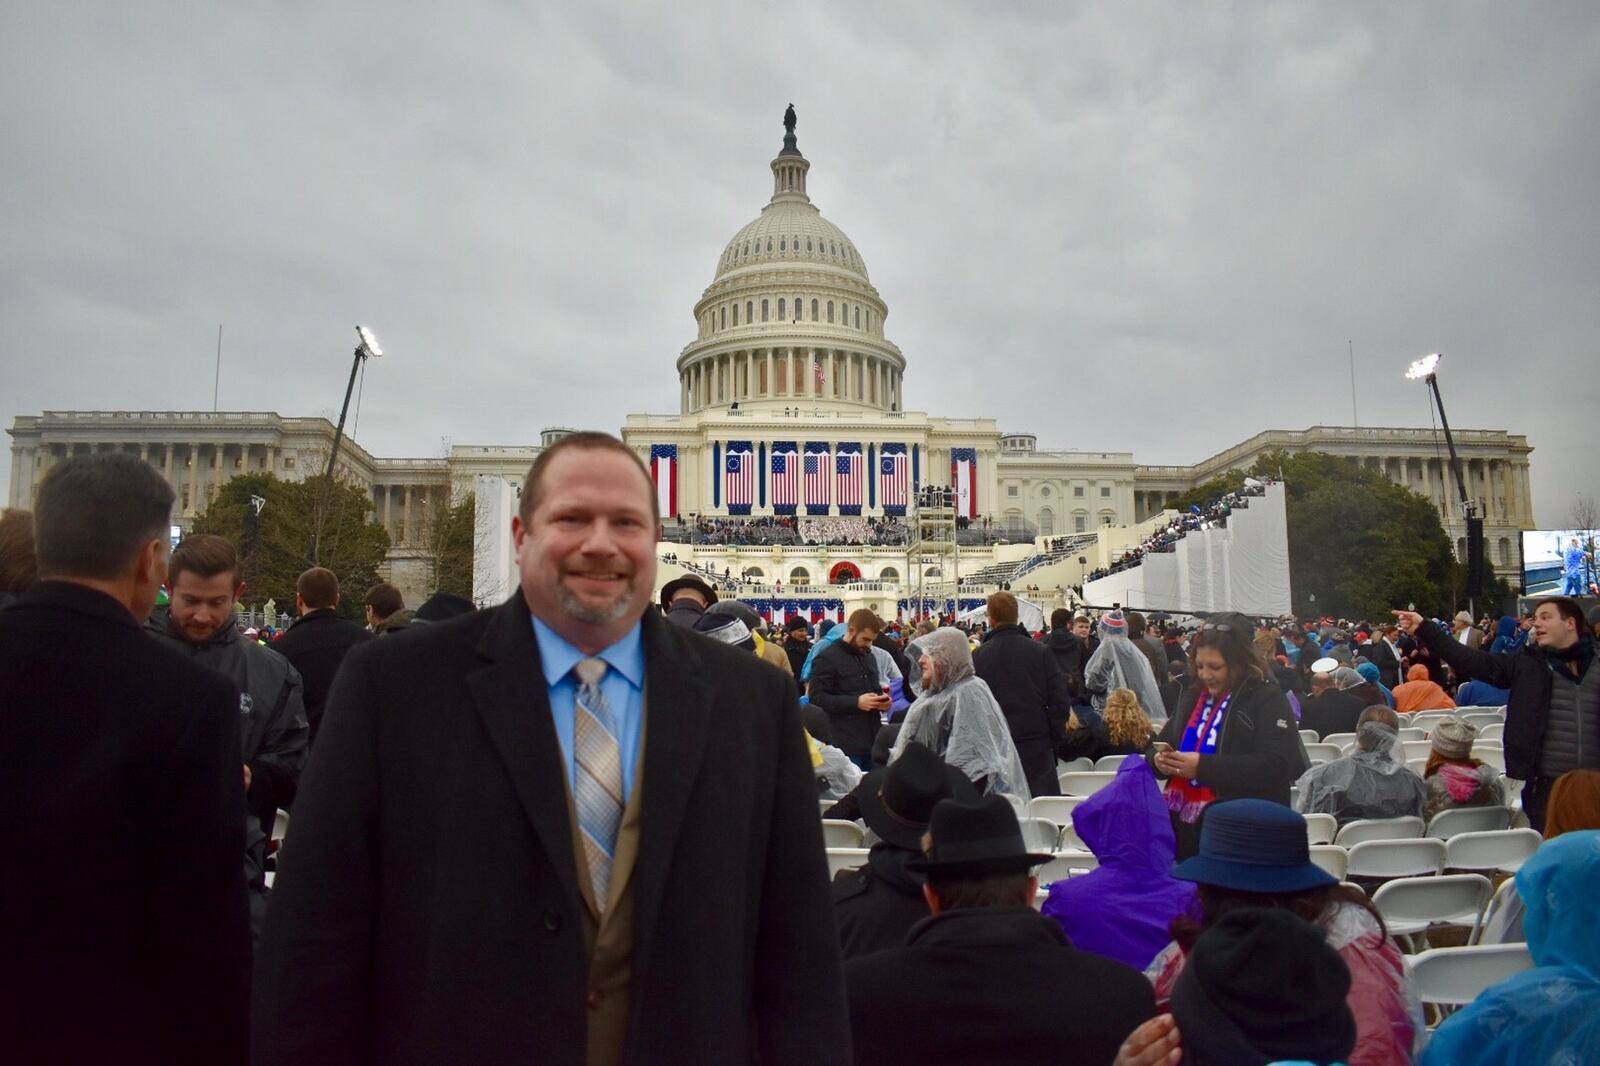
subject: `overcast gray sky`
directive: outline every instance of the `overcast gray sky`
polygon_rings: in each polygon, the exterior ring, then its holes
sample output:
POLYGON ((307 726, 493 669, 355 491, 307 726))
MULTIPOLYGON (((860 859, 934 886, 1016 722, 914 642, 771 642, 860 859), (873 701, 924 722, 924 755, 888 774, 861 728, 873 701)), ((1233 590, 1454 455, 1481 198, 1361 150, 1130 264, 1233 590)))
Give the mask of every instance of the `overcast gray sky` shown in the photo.
POLYGON ((275 3, 223 14, 215 4, 11 3, 0 8, 0 369, 0 420, 46 409, 207 409, 218 323, 224 324, 221 407, 337 416, 357 321, 373 325, 389 354, 367 371, 357 440, 378 456, 436 456, 443 437, 457 443, 532 443, 548 424, 617 429, 627 413, 676 410, 675 356, 694 335, 693 308, 727 239, 766 203, 784 104, 795 102, 814 203, 853 238, 890 310, 885 330, 907 355, 906 406, 944 416, 990 415, 1055 447, 1132 450, 1139 462, 1193 462, 1264 429, 1351 423, 1347 340, 1355 351, 1361 425, 1428 426, 1425 389, 1400 377, 1411 358, 1446 351, 1441 383, 1452 424, 1527 433, 1540 523, 1563 526, 1575 494, 1600 495, 1593 430, 1600 372, 1600 5, 1585 3, 1192 4, 916 3, 588 5, 275 3))

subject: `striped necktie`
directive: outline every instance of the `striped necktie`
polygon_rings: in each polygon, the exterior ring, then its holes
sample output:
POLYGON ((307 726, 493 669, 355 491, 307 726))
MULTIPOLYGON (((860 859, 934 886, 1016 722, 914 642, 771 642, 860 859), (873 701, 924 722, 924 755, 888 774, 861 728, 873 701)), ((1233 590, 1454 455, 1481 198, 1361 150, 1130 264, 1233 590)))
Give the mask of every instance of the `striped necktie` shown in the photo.
POLYGON ((576 751, 575 802, 583 846, 597 907, 603 911, 607 903, 611 869, 623 808, 622 768, 616 724, 600 683, 608 667, 602 659, 587 658, 573 667, 579 683, 576 701, 576 751))

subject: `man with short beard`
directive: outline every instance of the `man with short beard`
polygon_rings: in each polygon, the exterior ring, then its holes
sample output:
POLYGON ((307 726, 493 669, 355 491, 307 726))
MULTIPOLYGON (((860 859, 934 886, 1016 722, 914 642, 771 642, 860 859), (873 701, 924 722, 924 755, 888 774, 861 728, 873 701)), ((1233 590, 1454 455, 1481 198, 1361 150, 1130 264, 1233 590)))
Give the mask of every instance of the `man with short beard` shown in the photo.
POLYGON ((683 1062, 846 1063, 851 1055, 838 945, 833 928, 816 791, 792 681, 745 651, 682 630, 652 608, 659 516, 651 477, 631 448, 607 434, 580 432, 542 450, 529 471, 512 529, 521 581, 506 604, 361 645, 346 657, 330 694, 259 952, 252 1023, 255 1066, 307 1063, 439 1064, 683 1062))

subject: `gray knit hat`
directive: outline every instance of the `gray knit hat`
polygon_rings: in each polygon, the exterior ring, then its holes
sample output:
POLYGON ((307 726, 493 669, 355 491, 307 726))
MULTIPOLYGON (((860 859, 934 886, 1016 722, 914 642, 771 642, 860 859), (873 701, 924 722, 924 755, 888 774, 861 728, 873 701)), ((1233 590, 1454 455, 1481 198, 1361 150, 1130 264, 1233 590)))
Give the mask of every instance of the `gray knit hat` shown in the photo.
POLYGON ((1461 718, 1452 715, 1436 722, 1430 735, 1432 750, 1444 758, 1453 759, 1465 759, 1470 757, 1474 739, 1477 733, 1476 727, 1461 718))

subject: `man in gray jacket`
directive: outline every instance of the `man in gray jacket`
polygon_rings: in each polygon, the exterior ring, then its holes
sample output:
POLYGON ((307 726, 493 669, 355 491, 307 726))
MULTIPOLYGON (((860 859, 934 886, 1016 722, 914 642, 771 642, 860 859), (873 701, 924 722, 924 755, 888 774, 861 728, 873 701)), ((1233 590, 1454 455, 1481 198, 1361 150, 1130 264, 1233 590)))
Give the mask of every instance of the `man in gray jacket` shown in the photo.
POLYGON ((146 630, 157 640, 231 679, 241 689, 239 722, 244 763, 242 770, 248 805, 264 833, 270 835, 277 810, 292 803, 307 747, 309 732, 299 672, 280 654, 239 634, 234 621, 234 607, 241 590, 238 555, 230 541, 217 535, 191 534, 172 552, 169 568, 170 608, 152 614, 146 630))

